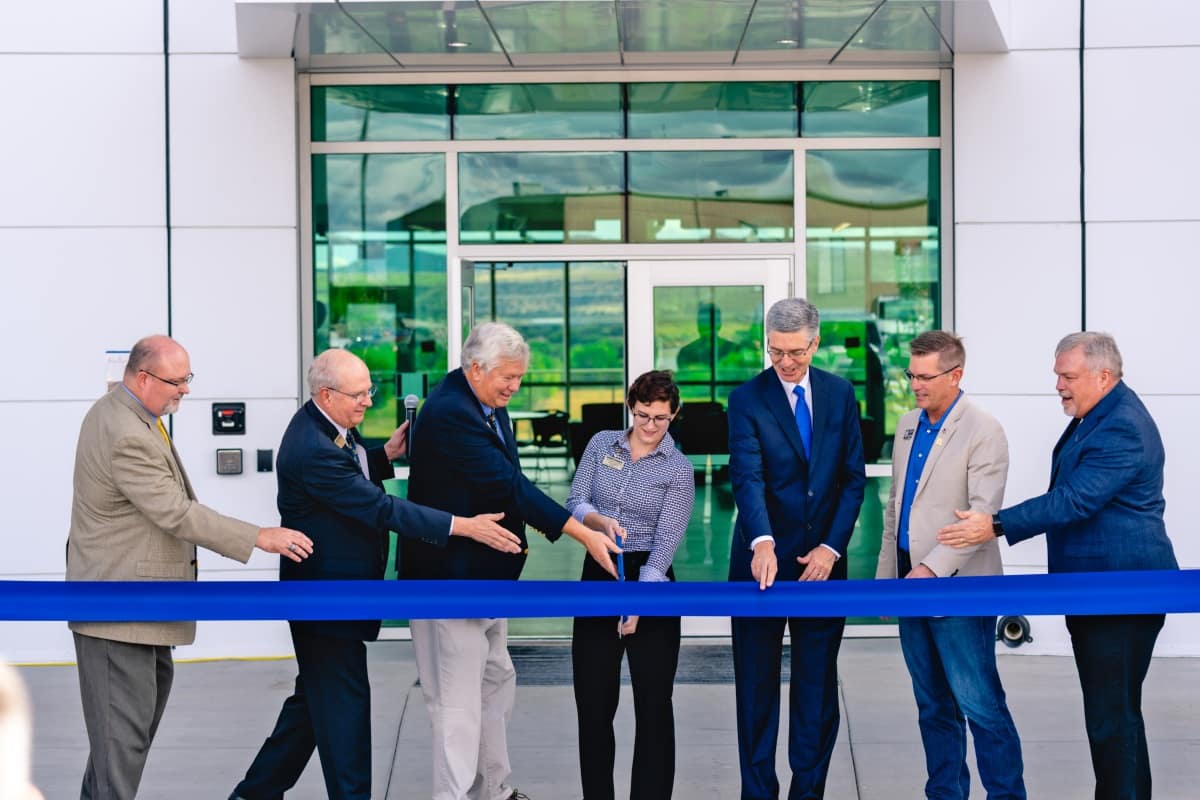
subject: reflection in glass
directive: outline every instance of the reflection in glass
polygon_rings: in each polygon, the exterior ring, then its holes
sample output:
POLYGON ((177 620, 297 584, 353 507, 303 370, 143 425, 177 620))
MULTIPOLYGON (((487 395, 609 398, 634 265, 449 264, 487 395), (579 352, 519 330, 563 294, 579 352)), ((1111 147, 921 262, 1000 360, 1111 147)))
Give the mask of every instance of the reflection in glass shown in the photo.
POLYGON ((659 286, 654 288, 655 369, 674 370, 683 398, 691 400, 723 401, 729 391, 759 373, 763 367, 763 286, 659 286))
POLYGON ((628 85, 630 138, 718 138, 741 137, 795 137, 797 128, 795 84, 790 82, 762 83, 738 82, 734 83, 638 83, 628 85))
POLYGON ((792 153, 788 151, 634 152, 628 154, 630 191, 630 241, 640 243, 683 241, 733 241, 748 242, 791 241, 793 237, 793 200, 792 153))
POLYGON ((512 2, 508 0, 482 0, 482 6, 495 27, 497 34, 510 56, 541 53, 552 54, 570 53, 575 56, 585 53, 610 53, 619 64, 617 54, 620 47, 613 2, 609 0, 573 0, 567 3, 512 2))
POLYGON ((621 403, 624 390, 624 321, 625 309, 624 266, 622 262, 497 262, 476 264, 476 321, 499 320, 514 326, 525 337, 531 348, 530 370, 509 407, 514 410, 567 410, 572 420, 580 420, 584 403, 621 403))
POLYGON ((313 155, 314 354, 332 346, 349 349, 365 360, 379 389, 361 429, 369 439, 389 436, 403 416, 394 394, 398 376, 426 373, 431 383, 444 375, 446 363, 446 302, 445 163, 442 154, 313 155))
POLYGON ((448 92, 445 86, 364 85, 360 86, 313 86, 312 91, 312 140, 317 141, 375 141, 442 140, 449 138, 448 92))
POLYGON ((669 3, 658 0, 624 0, 618 4, 624 51, 628 54, 675 52, 692 52, 711 55, 713 51, 735 51, 754 4, 739 0, 673 0, 669 3))
POLYGON ((459 157, 459 194, 462 243, 495 242, 520 243, 622 241, 624 224, 624 169, 621 153, 462 153, 459 157))
POLYGON ((803 83, 802 90, 801 132, 803 136, 939 136, 939 95, 937 81, 823 81, 803 83))
POLYGON ((863 416, 864 443, 868 462, 878 460, 889 445, 898 417, 912 406, 902 370, 907 366, 907 344, 919 333, 940 325, 939 152, 935 150, 898 150, 894 151, 810 151, 807 155, 807 248, 808 299, 822 309, 821 343, 812 363, 842 375, 854 383, 863 416))
POLYGON ((601 138, 618 138, 622 137, 621 86, 614 84, 481 84, 455 86, 454 138, 480 140, 601 138))

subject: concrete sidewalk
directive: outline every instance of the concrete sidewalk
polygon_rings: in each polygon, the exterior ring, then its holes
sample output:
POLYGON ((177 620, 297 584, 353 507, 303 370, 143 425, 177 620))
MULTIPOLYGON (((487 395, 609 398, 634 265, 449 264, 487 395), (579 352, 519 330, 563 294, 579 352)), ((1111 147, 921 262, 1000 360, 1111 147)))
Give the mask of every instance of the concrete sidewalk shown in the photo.
MULTIPOLYGON (((178 664, 172 697, 151 753, 140 798, 226 798, 269 733, 295 676, 294 660, 226 661, 178 664)), ((826 797, 871 800, 921 797, 925 774, 910 685, 896 639, 848 639, 843 644, 840 665, 843 717, 826 797)), ((1092 775, 1073 660, 1064 657, 1001 655, 1000 669, 1023 744, 1026 782, 1030 799, 1084 800, 1093 796, 1092 775)), ((370 646, 374 718, 374 793, 377 798, 416 800, 430 797, 430 730, 409 642, 379 642, 370 646)), ((509 731, 514 783, 535 800, 567 800, 580 797, 573 691, 570 685, 520 685, 509 731)), ((1145 706, 1156 797, 1186 800, 1200 797, 1200 659, 1156 658, 1146 684, 1145 706)), ((739 794, 733 688, 729 683, 681 683, 676 686, 677 767, 674 797, 736 800, 739 794)), ((74 666, 21 668, 35 705, 35 781, 49 800, 76 797, 87 751, 74 666)), ((616 774, 618 797, 627 796, 633 731, 632 698, 626 685, 617 719, 618 752, 616 774)), ((315 800, 326 797, 316 757, 288 799, 315 800)), ((786 795, 786 713, 780 739, 779 775, 786 795)), ((568 643, 550 642, 545 647, 568 648, 568 643)), ((985 796, 977 781, 972 796, 985 796)))

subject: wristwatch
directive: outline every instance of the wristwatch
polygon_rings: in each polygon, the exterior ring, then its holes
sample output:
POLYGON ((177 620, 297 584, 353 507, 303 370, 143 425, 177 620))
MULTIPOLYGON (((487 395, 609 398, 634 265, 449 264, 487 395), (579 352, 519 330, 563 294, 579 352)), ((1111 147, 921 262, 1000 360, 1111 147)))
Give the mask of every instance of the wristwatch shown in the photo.
POLYGON ((993 534, 997 537, 1004 535, 1004 530, 1003 526, 998 517, 994 517, 992 523, 992 530, 993 534))

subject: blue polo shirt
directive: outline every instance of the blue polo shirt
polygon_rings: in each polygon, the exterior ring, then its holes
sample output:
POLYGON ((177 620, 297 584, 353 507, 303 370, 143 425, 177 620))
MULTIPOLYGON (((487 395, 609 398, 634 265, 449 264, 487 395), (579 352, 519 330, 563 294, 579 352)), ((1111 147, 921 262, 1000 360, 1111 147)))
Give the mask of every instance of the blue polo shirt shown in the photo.
POLYGON ((943 423, 948 417, 962 395, 961 390, 953 402, 942 415, 937 423, 931 423, 925 409, 920 414, 908 461, 897 532, 899 548, 909 552, 909 520, 911 508, 925 464, 937 438, 943 423))

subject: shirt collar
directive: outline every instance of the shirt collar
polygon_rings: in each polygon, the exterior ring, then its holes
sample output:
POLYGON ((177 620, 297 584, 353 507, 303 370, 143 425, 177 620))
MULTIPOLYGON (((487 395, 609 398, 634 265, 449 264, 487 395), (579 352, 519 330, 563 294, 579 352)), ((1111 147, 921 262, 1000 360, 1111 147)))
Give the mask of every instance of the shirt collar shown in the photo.
POLYGON ((922 409, 919 418, 919 424, 923 426, 929 426, 938 430, 948 418, 959 400, 963 395, 961 388, 954 400, 939 419, 937 423, 930 422, 926 409, 922 409))
POLYGON ((786 393, 790 396, 794 394, 794 387, 801 386, 804 388, 806 396, 811 396, 811 384, 810 380, 811 376, 811 367, 806 370, 801 380, 797 383, 792 383, 785 381, 779 376, 777 372, 775 374, 786 393))
MULTIPOLYGON (((661 454, 665 454, 669 455, 671 451, 675 449, 673 439, 668 431, 664 436, 659 445, 647 455, 661 454)), ((617 436, 613 443, 614 447, 627 453, 631 453, 630 436, 631 430, 627 429, 621 435, 617 436)))
POLYGON ((314 402, 313 404, 317 409, 336 429, 343 439, 347 439, 348 430, 344 427, 334 421, 325 411, 320 405, 314 402))
POLYGON ((151 418, 158 419, 160 415, 156 415, 147 408, 137 395, 130 391, 124 383, 119 384, 122 389, 142 407, 151 418))

